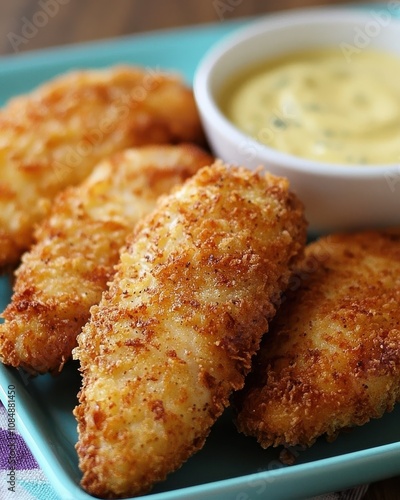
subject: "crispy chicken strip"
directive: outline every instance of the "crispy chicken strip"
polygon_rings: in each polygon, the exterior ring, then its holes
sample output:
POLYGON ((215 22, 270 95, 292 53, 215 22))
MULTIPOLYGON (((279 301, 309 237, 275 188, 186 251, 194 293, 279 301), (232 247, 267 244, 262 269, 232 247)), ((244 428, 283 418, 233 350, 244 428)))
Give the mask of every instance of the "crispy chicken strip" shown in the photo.
POLYGON ((306 226, 301 203, 289 192, 287 180, 268 175, 264 178, 245 169, 230 168, 218 162, 210 167, 206 167, 168 197, 164 197, 150 217, 143 219, 121 255, 117 273, 99 305, 92 308, 91 317, 79 336, 74 358, 80 360, 83 379, 80 401, 74 412, 78 420, 79 438, 77 449, 83 474, 82 486, 91 494, 108 498, 134 495, 148 491, 154 483, 163 479, 203 445, 212 425, 227 405, 230 394, 241 387, 263 333, 268 329, 268 320, 274 315, 281 292, 288 282, 290 271, 304 246, 306 226))
POLYGON ((175 77, 148 69, 116 67, 107 69, 72 72, 43 85, 28 95, 13 99, 0 113, 0 270, 8 265, 16 265, 22 253, 32 244, 33 226, 48 213, 51 199, 64 187, 79 184, 102 158, 125 148, 156 143, 195 142, 200 144, 203 140, 201 125, 191 90, 175 77))
POLYGON ((299 288, 290 292, 271 325, 270 333, 264 339, 253 370, 241 392, 237 396, 236 404, 238 408, 237 423, 239 430, 248 435, 255 436, 263 447, 283 445, 312 445, 319 436, 324 435, 331 440, 344 428, 362 425, 392 409, 400 397, 400 229, 396 229, 329 236, 309 245, 306 251, 306 258, 289 288, 299 288))
POLYGON ((115 154, 108 160, 103 160, 80 186, 68 188, 57 196, 50 215, 39 227, 36 233, 37 243, 23 257, 23 262, 17 271, 12 301, 3 314, 6 323, 0 324, 0 358, 2 362, 16 367, 20 366, 31 373, 56 372, 60 371, 76 343, 76 337, 88 319, 90 307, 99 301, 102 293, 113 274, 114 266, 118 261, 119 251, 136 222, 154 208, 158 196, 167 192, 193 174, 201 167, 212 163, 213 159, 198 147, 191 145, 170 146, 166 145, 130 149, 115 154))

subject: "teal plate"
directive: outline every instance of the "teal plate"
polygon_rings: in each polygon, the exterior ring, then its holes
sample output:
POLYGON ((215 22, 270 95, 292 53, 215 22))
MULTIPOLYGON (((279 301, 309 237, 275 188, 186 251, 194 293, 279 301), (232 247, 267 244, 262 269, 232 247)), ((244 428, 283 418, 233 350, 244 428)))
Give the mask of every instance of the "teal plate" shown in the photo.
MULTIPOLYGON (((187 461, 181 469, 171 474, 146 497, 153 500, 214 500, 285 499, 301 499, 331 491, 342 490, 358 484, 371 482, 400 474, 400 404, 393 412, 342 435, 333 444, 321 439, 311 448, 305 451, 293 449, 296 460, 295 465, 285 467, 279 460, 279 449, 263 450, 253 439, 237 434, 228 409, 215 425, 203 449, 187 461)), ((160 32, 97 43, 84 44, 1 58, 0 73, 0 102, 4 102, 13 95, 27 91, 43 81, 64 71, 82 67, 99 67, 119 63, 127 63, 179 72, 190 83, 199 60, 210 46, 220 38, 249 20, 206 25, 196 28, 160 32)), ((76 422, 72 414, 80 384, 80 378, 75 362, 70 362, 58 378, 45 375, 30 379, 23 372, 0 365, 0 399, 7 405, 7 388, 11 383, 16 389, 16 407, 18 428, 54 488, 62 500, 83 500, 93 498, 79 487, 81 475, 74 446, 77 440, 76 422)), ((0 306, 2 310, 8 302, 11 292, 6 278, 0 278, 0 306)))

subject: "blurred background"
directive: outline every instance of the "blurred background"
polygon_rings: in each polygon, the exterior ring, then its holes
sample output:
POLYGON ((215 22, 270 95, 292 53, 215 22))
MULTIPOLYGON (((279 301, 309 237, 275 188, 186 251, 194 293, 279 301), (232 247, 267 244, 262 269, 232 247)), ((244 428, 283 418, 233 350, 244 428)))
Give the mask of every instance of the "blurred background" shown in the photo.
MULTIPOLYGON (((207 23, 221 23, 244 17, 255 16, 283 10, 320 5, 336 5, 350 3, 342 0, 170 0, 87 0, 79 2, 78 0, 2 0, 0 4, 0 56, 8 55, 69 44, 108 39, 121 36, 132 35, 162 29, 172 29, 207 23)), ((372 484, 363 500, 395 500, 400 498, 400 477, 372 484)), ((358 0, 354 0, 350 4, 359 5, 368 3, 358 0)))
MULTIPOLYGON (((340 0, 170 0, 166 1, 158 0, 86 0, 82 2, 75 0, 1 0, 0 5, 0 55, 80 42, 111 38, 117 36, 139 33, 151 30, 165 29, 211 22, 222 22, 246 16, 253 16, 275 11, 317 5, 346 3, 340 0)), ((356 0, 353 4, 366 3, 356 0)))

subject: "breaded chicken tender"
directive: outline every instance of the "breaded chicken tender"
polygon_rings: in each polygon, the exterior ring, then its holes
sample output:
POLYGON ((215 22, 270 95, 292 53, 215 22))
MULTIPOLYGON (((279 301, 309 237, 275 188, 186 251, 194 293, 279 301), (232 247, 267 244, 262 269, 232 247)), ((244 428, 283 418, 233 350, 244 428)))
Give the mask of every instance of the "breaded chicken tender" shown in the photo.
POLYGON ((90 307, 100 301, 101 294, 114 273, 114 266, 118 261, 120 248, 138 220, 153 209, 159 195, 166 193, 192 175, 201 167, 212 164, 213 158, 198 147, 191 145, 164 145, 130 149, 114 154, 111 158, 100 163, 81 185, 68 188, 57 196, 50 215, 39 227, 36 233, 37 243, 23 257, 23 262, 17 271, 12 301, 3 314, 6 323, 0 324, 0 359, 4 363, 23 368, 33 374, 60 371, 76 343, 76 337, 88 319, 90 307))
POLYGON ((115 277, 99 305, 92 308, 91 317, 79 336, 74 358, 80 361, 84 381, 74 413, 78 420, 79 440, 77 447, 83 477, 82 486, 93 495, 109 498, 136 495, 147 491, 202 447, 212 425, 227 405, 232 391, 241 388, 261 338, 275 312, 280 295, 289 280, 290 272, 304 246, 306 228, 302 205, 289 190, 285 179, 255 173, 218 162, 202 169, 171 195, 163 198, 150 216, 142 220, 122 253, 115 277))
POLYGON ((48 213, 51 199, 64 187, 80 183, 100 160, 114 152, 130 147, 160 143, 190 142, 203 143, 203 133, 192 93, 179 79, 153 70, 125 67, 115 67, 101 70, 76 71, 59 77, 28 94, 11 100, 0 113, 0 269, 18 263, 20 256, 32 243, 33 226, 48 213))
POLYGON ((287 293, 287 298, 276 316, 257 356, 254 369, 246 381, 245 388, 237 395, 236 404, 238 408, 237 421, 238 430, 255 437, 263 447, 283 445, 312 445, 319 436, 324 435, 332 441, 343 428, 359 426, 392 410, 396 402, 400 400, 400 229, 386 230, 334 235, 320 239, 306 247, 306 258, 297 273, 297 283, 294 279, 288 288, 298 288, 287 293))

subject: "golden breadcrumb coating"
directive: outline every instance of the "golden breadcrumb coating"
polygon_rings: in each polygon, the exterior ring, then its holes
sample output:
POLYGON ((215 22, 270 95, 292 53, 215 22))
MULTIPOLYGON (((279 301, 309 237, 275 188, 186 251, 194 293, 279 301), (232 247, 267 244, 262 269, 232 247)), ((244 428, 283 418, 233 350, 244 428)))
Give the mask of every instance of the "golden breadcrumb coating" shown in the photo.
POLYGON ((149 144, 181 142, 185 141, 199 143, 203 142, 203 133, 192 93, 179 79, 153 70, 125 67, 114 67, 100 70, 75 71, 57 78, 41 86, 30 94, 13 99, 0 113, 0 269, 17 263, 21 255, 32 243, 33 226, 48 213, 51 199, 65 186, 79 184, 102 158, 125 148, 149 144))
POLYGON ((230 394, 241 387, 263 333, 268 329, 268 321, 275 313, 276 304, 289 279, 290 270, 304 247, 306 229, 302 205, 289 190, 287 180, 268 175, 264 177, 241 168, 231 168, 218 162, 202 169, 171 195, 163 198, 151 216, 142 220, 122 253, 115 277, 99 305, 92 308, 91 317, 79 336, 74 358, 80 360, 83 379, 80 401, 74 412, 78 420, 79 438, 77 449, 83 474, 82 485, 90 494, 107 498, 135 495, 148 491, 154 483, 163 479, 203 445, 212 425, 227 405, 230 394))
POLYGON ((195 173, 199 168, 212 163, 212 157, 194 145, 164 145, 130 149, 114 154, 111 158, 100 163, 81 185, 68 188, 57 196, 50 215, 39 227, 36 233, 37 242, 23 257, 23 262, 17 271, 12 301, 3 314, 6 323, 0 324, 0 358, 2 362, 16 367, 20 366, 32 373, 57 372, 61 370, 76 343, 76 337, 88 319, 90 307, 99 302, 101 295, 112 275, 125 239, 139 219, 154 208, 157 198, 195 173))
POLYGON ((319 436, 324 435, 332 441, 342 428, 362 425, 392 409, 400 397, 400 229, 395 229, 329 236, 309 245, 306 251, 306 258, 289 288, 293 288, 276 316, 257 356, 255 366, 236 402, 238 407, 237 424, 240 431, 255 437, 263 447, 283 445, 312 445, 319 436))

